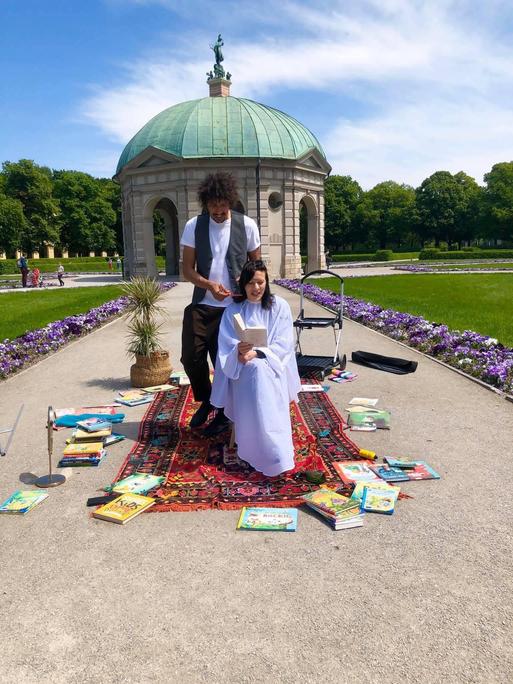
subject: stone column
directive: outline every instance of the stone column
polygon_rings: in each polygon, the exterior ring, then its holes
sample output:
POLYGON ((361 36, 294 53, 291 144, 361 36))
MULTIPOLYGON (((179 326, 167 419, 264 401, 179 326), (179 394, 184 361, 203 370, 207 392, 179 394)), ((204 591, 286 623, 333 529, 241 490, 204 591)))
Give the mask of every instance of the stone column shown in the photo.
POLYGON ((50 243, 46 243, 45 246, 46 258, 52 259, 55 258, 54 245, 50 243))
POLYGON ((67 249, 63 249, 62 252, 62 258, 64 259, 68 259, 69 257, 69 253, 67 249))
POLYGON ((94 251, 90 251, 89 253, 89 257, 94 257, 96 256, 94 251))
POLYGON ((32 257, 30 258, 35 259, 39 259, 40 257, 39 251, 35 250, 34 252, 33 250, 32 257))

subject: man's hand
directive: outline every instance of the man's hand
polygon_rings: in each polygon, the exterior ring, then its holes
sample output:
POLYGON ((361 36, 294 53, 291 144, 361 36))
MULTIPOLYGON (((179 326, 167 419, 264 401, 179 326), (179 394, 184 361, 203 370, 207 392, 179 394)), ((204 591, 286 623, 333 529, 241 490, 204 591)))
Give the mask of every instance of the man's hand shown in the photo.
POLYGON ((209 290, 217 301, 223 301, 227 297, 231 296, 231 292, 225 288, 222 284, 213 282, 211 282, 208 288, 209 290))

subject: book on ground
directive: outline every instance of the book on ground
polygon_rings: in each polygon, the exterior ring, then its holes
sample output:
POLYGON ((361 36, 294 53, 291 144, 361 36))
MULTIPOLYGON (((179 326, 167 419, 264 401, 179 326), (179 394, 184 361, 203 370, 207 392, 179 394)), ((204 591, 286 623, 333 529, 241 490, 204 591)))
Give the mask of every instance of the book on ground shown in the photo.
POLYGON ((143 393, 155 393, 175 389, 175 386, 170 384, 164 384, 160 385, 142 388, 143 393))
POLYGON ((176 386, 185 386, 190 384, 190 381, 185 371, 174 371, 169 378, 169 382, 176 386))
POLYGON ((141 473, 135 473, 115 483, 112 487, 112 492, 126 493, 144 494, 165 481, 165 476, 156 476, 151 474, 141 473))
POLYGON ((377 428, 382 429, 390 429, 390 413, 389 411, 370 408, 360 411, 350 410, 348 417, 348 425, 353 429, 373 425, 377 428))
POLYGON ((363 511, 382 513, 391 515, 394 511, 395 505, 397 498, 392 494, 380 488, 373 488, 371 485, 364 487, 361 505, 363 511))
POLYGON ((319 489, 302 496, 306 504, 326 519, 335 530, 363 526, 363 516, 360 510, 360 502, 323 487, 319 489))
POLYGON ((108 430, 112 431, 112 424, 109 420, 98 418, 89 418, 84 420, 78 420, 76 424, 78 429, 79 428, 89 433, 108 430))
POLYGON ((373 471, 383 480, 386 482, 395 482, 408 481, 409 479, 408 471, 400 468, 396 468, 392 467, 387 464, 379 464, 377 465, 370 466, 373 471))
POLYGON ((375 481, 382 482, 378 476, 372 471, 367 463, 363 461, 334 461, 332 464, 342 480, 346 484, 350 484, 360 482, 371 482, 375 481))
POLYGON ((430 466, 424 461, 416 461, 415 467, 406 471, 408 475, 409 480, 419 480, 436 479, 440 479, 440 475, 430 466))
POLYGON ((326 387, 320 384, 302 384, 300 388, 299 392, 324 392, 326 391, 326 387))
POLYGON ((102 430, 98 430, 89 432, 80 428, 76 428, 72 433, 72 442, 99 442, 103 441, 106 437, 110 436, 112 432, 112 425, 108 424, 111 426, 102 430))
POLYGON ((101 442, 72 443, 66 446, 63 453, 66 456, 88 455, 95 454, 99 454, 103 449, 103 442, 99 441, 101 442))
POLYGON ((389 493, 397 499, 399 495, 400 491, 400 487, 396 485, 389 484, 383 481, 375 481, 371 482, 360 482, 356 483, 350 498, 361 501, 364 491, 365 487, 371 487, 374 489, 380 489, 389 493))
POLYGON ((46 490, 17 490, 7 498, 0 506, 0 513, 13 514, 24 514, 28 512, 48 497, 48 494, 46 490))
POLYGON ((145 394, 144 396, 138 399, 129 400, 120 397, 115 400, 118 404, 124 405, 132 407, 153 402, 153 394, 145 394))
POLYGON ((397 459, 392 457, 385 456, 383 460, 391 466, 391 467, 405 469, 413 469, 418 462, 413 460, 397 459))
POLYGON ((293 508, 275 508, 243 507, 237 525, 237 529, 279 531, 295 531, 297 526, 297 509, 293 508))
POLYGON ((350 405, 354 405, 368 407, 374 407, 378 402, 378 398, 353 397, 349 402, 350 405))
POLYGON ((147 509, 155 503, 154 498, 131 493, 125 493, 97 509, 93 514, 94 517, 119 524, 124 524, 147 509))
POLYGON ((267 347, 267 328, 260 326, 246 326, 240 313, 235 313, 233 317, 234 326, 238 339, 243 342, 249 343, 256 347, 267 347))
POLYGON ((112 433, 111 435, 107 436, 104 440, 104 447, 109 446, 125 439, 125 436, 119 433, 112 433))
MULTIPOLYGON (((131 390, 121 391, 118 392, 119 397, 125 400, 132 401, 140 399, 145 398, 147 393, 140 389, 131 390)), ((116 402, 118 399, 116 397, 116 402)))

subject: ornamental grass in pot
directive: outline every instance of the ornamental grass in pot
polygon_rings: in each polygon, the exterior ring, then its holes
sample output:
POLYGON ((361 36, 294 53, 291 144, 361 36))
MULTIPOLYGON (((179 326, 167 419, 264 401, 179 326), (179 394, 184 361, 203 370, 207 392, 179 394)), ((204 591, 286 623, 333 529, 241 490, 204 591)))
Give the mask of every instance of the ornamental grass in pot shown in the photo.
POLYGON ((147 277, 135 277, 130 282, 122 284, 123 292, 128 300, 127 314, 128 320, 128 339, 127 352, 129 356, 135 355, 136 362, 130 367, 130 378, 132 387, 145 387, 167 383, 172 369, 169 358, 169 352, 162 348, 160 331, 161 325, 156 320, 166 312, 160 303, 164 292, 159 284, 155 279, 147 277))

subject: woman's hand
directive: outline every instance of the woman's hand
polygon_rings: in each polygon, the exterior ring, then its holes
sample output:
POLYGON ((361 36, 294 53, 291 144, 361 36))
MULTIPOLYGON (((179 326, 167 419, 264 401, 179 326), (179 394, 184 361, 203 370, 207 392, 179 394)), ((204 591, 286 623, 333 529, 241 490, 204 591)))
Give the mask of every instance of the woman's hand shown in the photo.
POLYGON ((250 351, 253 347, 253 345, 249 343, 245 342, 239 342, 238 345, 238 353, 239 355, 243 355, 250 351))
POLYGON ((242 355, 239 351, 238 359, 241 363, 245 364, 257 357, 257 353, 254 349, 250 349, 249 351, 242 355))

